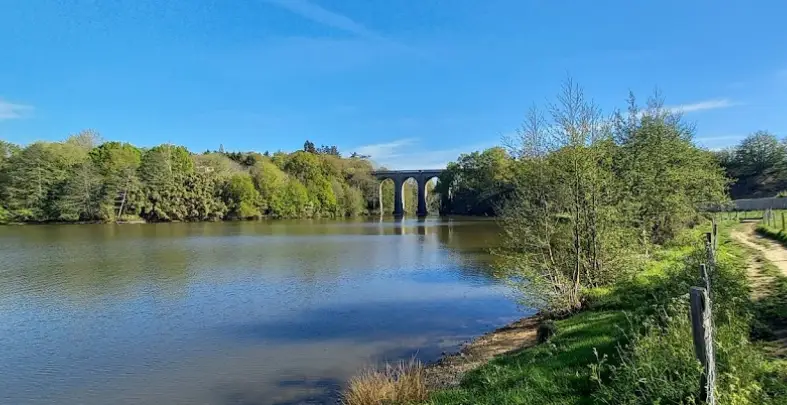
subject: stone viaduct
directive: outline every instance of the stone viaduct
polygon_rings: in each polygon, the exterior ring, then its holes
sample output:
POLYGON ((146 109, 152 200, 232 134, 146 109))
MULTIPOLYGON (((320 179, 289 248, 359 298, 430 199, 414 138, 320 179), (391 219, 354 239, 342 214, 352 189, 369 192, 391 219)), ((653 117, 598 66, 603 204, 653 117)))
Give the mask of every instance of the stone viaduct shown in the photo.
POLYGON ((416 213, 420 217, 428 215, 426 199, 426 184, 432 179, 439 176, 444 170, 386 170, 382 171, 375 171, 371 173, 380 181, 379 192, 381 211, 385 208, 382 205, 382 180, 391 179, 394 184, 394 204, 393 215, 399 217, 404 216, 404 209, 403 188, 404 184, 408 179, 412 178, 416 180, 418 193, 417 202, 417 209, 416 213))

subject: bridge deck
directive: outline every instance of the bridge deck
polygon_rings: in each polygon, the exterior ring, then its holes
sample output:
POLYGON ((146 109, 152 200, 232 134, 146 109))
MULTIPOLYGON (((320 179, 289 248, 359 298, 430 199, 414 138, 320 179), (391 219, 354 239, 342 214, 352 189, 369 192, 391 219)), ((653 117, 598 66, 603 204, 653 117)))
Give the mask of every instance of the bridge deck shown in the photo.
POLYGON ((374 175, 400 174, 404 175, 405 174, 438 174, 438 175, 444 171, 443 169, 432 169, 428 170, 378 170, 370 172, 374 175))

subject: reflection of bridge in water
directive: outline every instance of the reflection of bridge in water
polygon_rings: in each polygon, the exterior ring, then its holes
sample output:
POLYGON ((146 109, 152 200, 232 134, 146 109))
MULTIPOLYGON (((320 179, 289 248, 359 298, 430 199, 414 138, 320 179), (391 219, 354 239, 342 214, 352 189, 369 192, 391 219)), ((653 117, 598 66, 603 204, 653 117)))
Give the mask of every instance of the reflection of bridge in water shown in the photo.
POLYGON ((420 217, 428 215, 426 199, 426 184, 432 179, 438 177, 444 171, 439 169, 437 170, 394 170, 376 171, 371 173, 380 181, 379 190, 380 209, 383 213, 382 200, 382 180, 391 179, 394 184, 394 204, 393 215, 399 217, 404 216, 404 211, 403 190, 404 184, 408 179, 412 178, 416 181, 418 193, 416 214, 420 217))
POLYGON ((447 242, 452 232, 450 223, 437 222, 433 222, 422 216, 416 220, 404 219, 398 216, 393 223, 387 221, 381 218, 379 223, 391 225, 390 228, 380 228, 381 234, 391 233, 399 235, 437 236, 439 241, 443 243, 447 242))

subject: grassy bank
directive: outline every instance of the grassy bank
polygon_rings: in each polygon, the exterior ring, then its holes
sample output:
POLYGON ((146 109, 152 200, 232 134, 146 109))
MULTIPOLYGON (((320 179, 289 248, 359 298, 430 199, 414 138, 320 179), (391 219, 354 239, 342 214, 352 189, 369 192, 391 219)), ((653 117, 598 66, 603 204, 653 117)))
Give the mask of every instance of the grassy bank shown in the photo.
MULTIPOLYGON (((700 285, 698 266, 705 259, 699 230, 685 235, 671 246, 656 252, 637 275, 610 288, 587 291, 585 309, 567 318, 555 320, 555 333, 548 341, 520 351, 502 355, 465 376, 459 387, 432 392, 424 403, 432 405, 507 404, 694 404, 700 382, 701 368, 695 359, 688 309, 688 291, 691 286, 700 285)), ((746 273, 749 252, 728 240, 728 227, 723 227, 716 271, 711 275, 718 374, 718 393, 721 404, 787 404, 787 364, 782 360, 770 357, 752 335, 753 329, 762 329, 782 321, 787 315, 778 307, 764 308, 762 303, 752 303, 746 273)), ((787 294, 787 285, 781 283, 782 292, 787 294)))
POLYGON ((756 231, 760 235, 768 238, 778 242, 786 247, 787 247, 787 232, 779 228, 772 227, 761 224, 757 226, 756 231))

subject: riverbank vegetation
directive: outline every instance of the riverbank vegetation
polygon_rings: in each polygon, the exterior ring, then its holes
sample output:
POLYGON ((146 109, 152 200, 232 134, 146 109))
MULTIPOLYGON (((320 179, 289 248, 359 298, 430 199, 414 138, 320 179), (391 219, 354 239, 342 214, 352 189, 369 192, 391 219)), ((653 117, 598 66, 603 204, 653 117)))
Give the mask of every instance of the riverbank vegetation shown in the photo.
MULTIPOLYGON (((451 196, 442 201, 448 212, 477 209, 497 213, 505 236, 503 245, 496 252, 498 273, 517 287, 526 306, 540 310, 541 318, 552 320, 554 335, 544 343, 500 357, 466 375, 458 387, 434 391, 424 403, 445 405, 474 404, 697 404, 702 369, 694 354, 688 305, 689 288, 700 283, 699 264, 708 261, 701 236, 702 226, 710 221, 700 207, 726 202, 729 181, 714 154, 693 144, 693 127, 654 97, 641 109, 632 95, 625 112, 605 115, 570 80, 545 112, 533 108, 519 133, 503 148, 463 156, 447 168, 438 187, 450 188, 451 196)), ((787 386, 787 369, 783 363, 766 356, 750 335, 763 312, 753 311, 746 274, 748 253, 728 241, 725 228, 711 278, 720 404, 781 403, 787 386)))
POLYGON ((501 223, 506 236, 504 245, 497 251, 500 273, 515 282, 528 300, 527 306, 554 313, 568 313, 581 309, 585 290, 613 285, 637 272, 639 261, 647 258, 653 249, 672 240, 683 230, 699 222, 700 204, 724 201, 727 181, 711 153, 695 146, 692 141, 693 127, 685 123, 680 116, 662 107, 660 100, 653 98, 641 109, 631 97, 627 112, 604 116, 574 83, 568 82, 546 115, 535 108, 529 113, 525 123, 509 147, 510 162, 507 197, 500 204, 501 223))
MULTIPOLYGON (((583 293, 583 308, 571 314, 542 313, 542 321, 548 319, 553 335, 544 342, 502 355, 465 375, 458 386, 431 391, 427 400, 412 402, 392 402, 436 405, 495 404, 696 404, 702 369, 695 357, 688 306, 688 291, 691 286, 700 285, 699 264, 708 261, 703 241, 707 225, 683 231, 669 243, 655 248, 633 273, 610 286, 586 289, 583 293)), ((754 297, 748 275, 753 255, 729 239, 729 230, 738 225, 731 221, 721 226, 715 271, 711 275, 717 368, 717 396, 719 404, 784 404, 787 397, 787 359, 772 355, 767 349, 767 341, 773 336, 772 329, 785 325, 787 314, 783 311, 787 288, 783 278, 763 296, 754 297)), ((390 403, 367 400, 345 403, 351 405, 390 403)))
MULTIPOLYGON (((702 371, 695 357, 688 311, 687 292, 690 286, 700 284, 698 265, 706 260, 704 246, 691 242, 701 240, 701 234, 695 231, 686 233, 668 247, 657 249, 637 274, 610 287, 586 291, 584 311, 555 321, 555 335, 546 343, 500 357, 467 375, 459 387, 432 393, 429 404, 652 404, 656 403, 695 404, 702 371)), ((717 392, 720 404, 781 404, 787 391, 787 362, 767 356, 751 335, 764 313, 750 300, 746 269, 749 253, 728 241, 725 228, 718 255, 719 259, 712 279, 717 367, 717 392)), ((772 293, 787 295, 786 290, 772 293)))
MULTIPOLYGON (((98 133, 85 131, 60 142, 36 142, 24 147, 0 141, 0 222, 148 221, 212 221, 226 219, 255 219, 264 216, 279 218, 347 217, 366 214, 379 209, 379 184, 371 175, 372 164, 367 157, 354 154, 344 158, 335 146, 318 148, 307 140, 302 151, 269 153, 210 151, 195 155, 182 146, 165 144, 149 148, 140 148, 127 143, 101 142, 98 133)), ((404 189, 407 208, 416 208, 416 186, 407 182, 404 189)), ((383 186, 383 206, 393 208, 393 185, 387 181, 383 186)))

